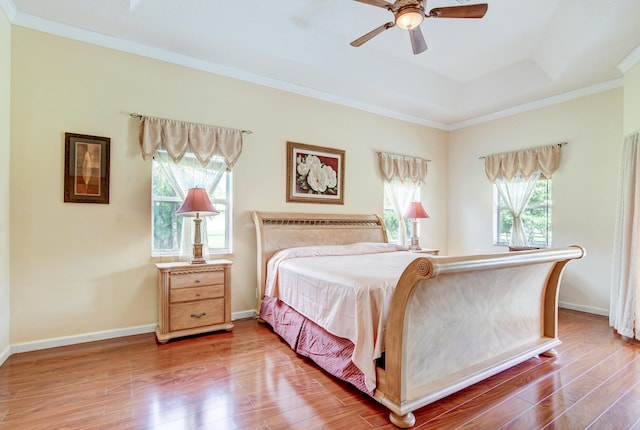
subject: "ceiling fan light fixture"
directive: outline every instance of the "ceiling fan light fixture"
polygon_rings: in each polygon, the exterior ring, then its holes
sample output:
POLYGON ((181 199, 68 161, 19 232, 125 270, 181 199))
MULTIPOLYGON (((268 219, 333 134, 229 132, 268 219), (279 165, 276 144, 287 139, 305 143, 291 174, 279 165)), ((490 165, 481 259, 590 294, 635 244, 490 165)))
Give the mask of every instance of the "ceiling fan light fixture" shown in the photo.
MULTIPOLYGON (((351 46, 358 47, 365 43, 384 31, 396 26, 404 30, 408 31, 414 55, 424 52, 427 48, 423 33, 419 28, 425 18, 483 18, 488 8, 487 3, 445 7, 438 7, 430 9, 428 13, 425 12, 427 0, 396 0, 392 3, 388 0, 354 0, 358 2, 385 9, 393 14, 394 21, 384 23, 376 28, 351 42, 351 46)), ((471 0, 456 0, 459 2, 466 2, 471 0)))
POLYGON ((424 11, 417 7, 412 6, 401 9, 397 14, 395 20, 396 25, 402 29, 406 30, 410 30, 416 28, 421 24, 424 19, 424 11))

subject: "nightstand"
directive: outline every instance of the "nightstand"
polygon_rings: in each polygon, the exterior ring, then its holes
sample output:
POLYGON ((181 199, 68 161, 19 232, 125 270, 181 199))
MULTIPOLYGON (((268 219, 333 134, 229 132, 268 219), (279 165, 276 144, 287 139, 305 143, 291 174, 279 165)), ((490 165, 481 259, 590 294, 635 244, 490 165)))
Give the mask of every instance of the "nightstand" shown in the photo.
POLYGON ((422 253, 426 254, 437 255, 439 254, 439 250, 437 249, 423 249, 425 248, 418 250, 409 250, 409 252, 418 253, 422 253))
POLYGON ((156 264, 158 271, 158 325, 156 329, 157 342, 164 343, 173 338, 220 330, 230 330, 234 327, 231 320, 230 275, 232 260, 209 260, 203 264, 192 264, 181 262, 156 264))

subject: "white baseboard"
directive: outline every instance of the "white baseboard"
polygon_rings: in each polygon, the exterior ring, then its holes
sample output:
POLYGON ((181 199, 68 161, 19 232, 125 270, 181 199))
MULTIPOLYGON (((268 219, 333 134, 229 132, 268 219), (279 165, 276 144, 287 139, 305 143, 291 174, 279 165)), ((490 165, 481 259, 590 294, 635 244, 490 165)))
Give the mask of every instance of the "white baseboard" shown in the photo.
MULTIPOLYGON (((146 325, 126 328, 89 333, 71 336, 55 338, 16 344, 11 345, 0 357, 0 365, 12 354, 38 350, 102 340, 134 335, 155 332, 156 324, 146 325)), ((232 320, 251 318, 254 316, 254 310, 248 310, 232 313, 232 320)))
POLYGON ((16 344, 11 345, 11 354, 51 348, 70 345, 114 338, 154 332, 156 324, 146 325, 126 328, 89 333, 63 337, 54 338, 16 344))
POLYGON ((8 359, 11 353, 10 351, 10 347, 8 346, 0 355, 0 366, 8 359))
POLYGON ((609 310, 605 309, 588 306, 579 305, 571 303, 563 302, 559 302, 559 307, 562 308, 579 311, 593 314, 605 316, 609 317, 609 310))
MULTIPOLYGON (((12 354, 51 348, 114 338, 154 332, 156 324, 146 325, 84 334, 22 343, 12 345, 0 354, 0 366, 12 354)), ((585 312, 599 315, 608 316, 608 310, 564 302, 560 302, 559 306, 563 308, 585 312)), ((251 318, 255 316, 254 309, 232 313, 232 320, 251 318)))
POLYGON ((255 312, 252 308, 252 310, 249 310, 232 313, 232 320, 244 319, 248 318, 252 318, 255 316, 255 312))
MULTIPOLYGON (((151 333, 155 331, 156 324, 146 325, 84 334, 72 336, 62 337, 22 343, 12 345, 0 354, 0 365, 2 365, 11 354, 38 350, 95 341, 147 333, 151 333)), ((558 307, 606 316, 610 315, 608 310, 564 302, 560 302, 558 307)), ((232 320, 251 318, 255 316, 254 309, 232 313, 232 320)))

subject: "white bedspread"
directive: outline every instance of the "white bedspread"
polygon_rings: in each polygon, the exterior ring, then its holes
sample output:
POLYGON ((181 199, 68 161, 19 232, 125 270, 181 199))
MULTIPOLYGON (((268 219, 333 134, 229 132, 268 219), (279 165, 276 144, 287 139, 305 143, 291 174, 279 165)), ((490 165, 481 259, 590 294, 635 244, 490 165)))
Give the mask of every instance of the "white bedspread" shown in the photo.
POLYGON ((379 358, 384 350, 384 330, 393 291, 403 271, 410 262, 421 256, 396 245, 377 243, 359 243, 348 245, 292 248, 280 251, 268 262, 265 295, 278 298, 334 335, 349 339, 355 346, 352 358, 353 362, 365 375, 365 384, 370 391, 376 387, 375 359, 379 358))

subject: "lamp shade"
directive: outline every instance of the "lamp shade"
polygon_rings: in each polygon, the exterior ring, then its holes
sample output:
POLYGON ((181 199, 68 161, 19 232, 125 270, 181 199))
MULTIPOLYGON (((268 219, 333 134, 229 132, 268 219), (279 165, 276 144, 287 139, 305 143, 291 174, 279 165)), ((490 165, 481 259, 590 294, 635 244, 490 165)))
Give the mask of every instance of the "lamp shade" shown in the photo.
POLYGON ((417 201, 413 201, 415 202, 411 202, 405 211, 404 218, 408 219, 429 218, 429 216, 426 212, 421 202, 417 201))
POLYGON ((207 215, 214 215, 220 213, 214 207, 211 202, 205 189, 203 188, 192 188, 188 190, 187 197, 181 206, 175 213, 186 216, 207 215))

